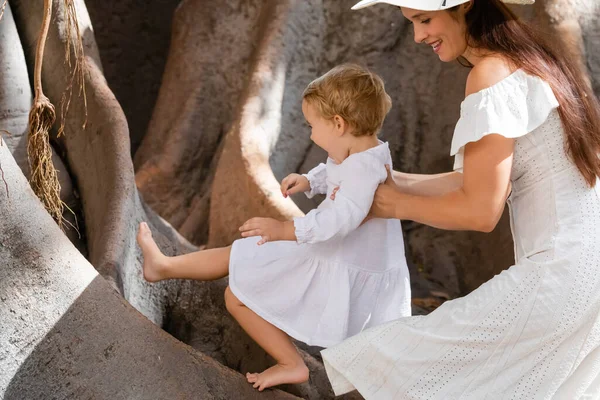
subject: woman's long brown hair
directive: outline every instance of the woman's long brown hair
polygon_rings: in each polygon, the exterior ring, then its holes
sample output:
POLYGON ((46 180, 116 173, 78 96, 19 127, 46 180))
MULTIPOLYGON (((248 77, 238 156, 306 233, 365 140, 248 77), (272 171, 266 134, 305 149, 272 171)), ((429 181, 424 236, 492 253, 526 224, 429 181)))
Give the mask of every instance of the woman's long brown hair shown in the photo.
POLYGON ((498 0, 475 0, 470 10, 465 14, 469 47, 483 49, 501 55, 510 61, 515 67, 520 68, 529 74, 539 77, 550 85, 560 105, 558 110, 566 136, 566 152, 579 170, 590 187, 595 186, 596 180, 600 175, 600 109, 598 101, 588 84, 584 80, 578 64, 562 53, 559 47, 552 44, 536 30, 527 26, 505 5, 498 0))

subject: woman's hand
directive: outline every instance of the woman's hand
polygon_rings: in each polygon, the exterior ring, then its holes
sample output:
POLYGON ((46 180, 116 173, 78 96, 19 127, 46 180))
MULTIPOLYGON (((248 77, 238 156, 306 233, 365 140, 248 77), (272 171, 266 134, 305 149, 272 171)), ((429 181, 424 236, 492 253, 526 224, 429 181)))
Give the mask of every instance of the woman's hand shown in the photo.
POLYGON ((372 218, 396 218, 396 206, 395 197, 398 195, 399 191, 398 187, 394 181, 389 165, 386 165, 387 175, 388 175, 386 181, 379 186, 375 193, 372 206, 368 216, 365 220, 366 221, 372 218))
POLYGON ((296 240, 293 222, 289 221, 285 222, 279 221, 272 218, 257 218, 248 219, 239 229, 242 237, 261 236, 261 240, 256 244, 261 245, 267 242, 282 240, 296 240))
MULTIPOLYGON (((396 205, 393 197, 399 192, 399 188, 395 182, 389 165, 386 165, 387 177, 386 181, 379 186, 375 193, 373 203, 369 213, 363 221, 361 225, 373 218, 396 218, 396 205)), ((335 200, 336 194, 340 187, 335 187, 330 196, 330 200, 335 200)))
POLYGON ((280 188, 282 195, 287 198, 290 195, 301 192, 305 192, 310 191, 310 184, 308 180, 305 176, 299 174, 293 173, 284 178, 281 183, 280 188))

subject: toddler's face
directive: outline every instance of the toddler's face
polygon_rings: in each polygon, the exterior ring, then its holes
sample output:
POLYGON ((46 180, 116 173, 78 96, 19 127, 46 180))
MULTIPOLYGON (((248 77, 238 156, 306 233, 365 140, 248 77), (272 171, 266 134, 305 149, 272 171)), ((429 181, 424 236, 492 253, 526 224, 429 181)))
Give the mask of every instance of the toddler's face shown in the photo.
POLYGON ((330 154, 335 147, 337 137, 335 129, 335 124, 330 120, 325 119, 314 106, 305 100, 302 101, 302 110, 305 118, 308 124, 311 128, 311 140, 330 154))

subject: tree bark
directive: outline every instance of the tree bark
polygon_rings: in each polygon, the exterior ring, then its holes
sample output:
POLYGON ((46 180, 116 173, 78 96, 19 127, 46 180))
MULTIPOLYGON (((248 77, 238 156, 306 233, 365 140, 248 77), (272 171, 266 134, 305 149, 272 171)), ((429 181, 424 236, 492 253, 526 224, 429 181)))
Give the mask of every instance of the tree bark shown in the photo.
POLYGON ((264 2, 256 1, 232 1, 212 2, 193 0, 184 0, 177 8, 173 17, 171 44, 159 94, 148 130, 135 156, 136 183, 144 198, 153 209, 166 219, 183 235, 195 243, 202 244, 208 240, 208 222, 211 188, 222 140, 228 130, 248 73, 248 59, 251 55, 257 20, 264 2))
MULTIPOLYGON (((271 167, 269 158, 276 145, 280 133, 283 129, 282 120, 287 76, 290 71, 291 49, 301 35, 301 31, 291 30, 290 25, 295 26, 296 19, 306 14, 306 7, 303 2, 289 1, 269 1, 261 10, 256 48, 253 55, 246 88, 242 95, 237 117, 225 139, 224 148, 218 163, 212 190, 208 247, 224 246, 239 237, 239 227, 246 220, 253 216, 271 217, 282 220, 287 220, 303 214, 292 200, 281 195, 278 182, 271 167)), ((298 101, 292 106, 297 109, 301 103, 298 101)))
POLYGON ((591 87, 590 75, 587 67, 581 22, 583 17, 592 13, 595 6, 590 2, 576 2, 565 0, 547 0, 536 4, 537 21, 541 28, 545 30, 555 37, 556 43, 561 44, 561 50, 566 52, 567 56, 575 60, 579 67, 584 78, 591 87))

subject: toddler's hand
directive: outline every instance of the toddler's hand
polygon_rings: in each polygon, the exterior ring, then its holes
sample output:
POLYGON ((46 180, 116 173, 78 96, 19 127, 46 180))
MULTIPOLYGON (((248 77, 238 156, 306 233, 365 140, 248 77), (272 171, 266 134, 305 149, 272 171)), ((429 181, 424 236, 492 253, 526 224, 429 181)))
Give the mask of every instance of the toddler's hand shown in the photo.
POLYGON ((261 240, 257 243, 260 245, 271 241, 282 240, 284 236, 284 223, 272 218, 252 218, 244 223, 239 229, 242 237, 261 236, 261 240))
POLYGON ((293 173, 284 178, 282 182, 280 187, 282 195, 287 198, 290 195, 301 192, 305 192, 310 190, 310 184, 308 180, 305 176, 298 174, 293 173))

